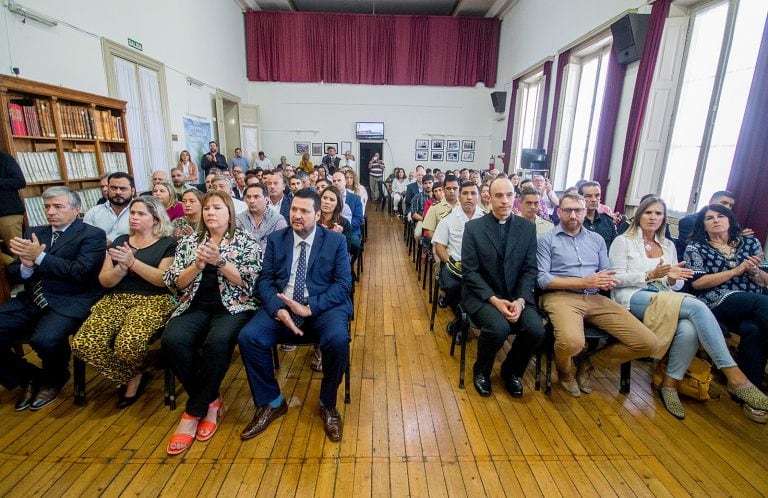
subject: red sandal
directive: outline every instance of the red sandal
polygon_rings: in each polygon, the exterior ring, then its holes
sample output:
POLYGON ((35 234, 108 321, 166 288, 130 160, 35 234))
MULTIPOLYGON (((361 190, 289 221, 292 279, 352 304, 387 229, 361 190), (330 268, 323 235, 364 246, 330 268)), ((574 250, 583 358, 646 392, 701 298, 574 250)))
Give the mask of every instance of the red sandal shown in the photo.
MULTIPOLYGON (((167 449, 167 453, 170 455, 177 455, 186 451, 191 445, 195 438, 194 436, 188 434, 176 433, 170 439, 167 449), (174 449, 173 446, 177 446, 174 449)), ((181 415, 183 420, 199 420, 199 418, 191 416, 185 412, 181 415)))
POLYGON ((223 403, 220 397, 216 399, 216 400, 209 404, 209 408, 217 408, 216 416, 217 418, 217 422, 213 422, 206 420, 201 420, 198 425, 196 435, 196 440, 203 442, 209 440, 215 433, 218 427, 218 418, 221 417, 223 408, 223 403))

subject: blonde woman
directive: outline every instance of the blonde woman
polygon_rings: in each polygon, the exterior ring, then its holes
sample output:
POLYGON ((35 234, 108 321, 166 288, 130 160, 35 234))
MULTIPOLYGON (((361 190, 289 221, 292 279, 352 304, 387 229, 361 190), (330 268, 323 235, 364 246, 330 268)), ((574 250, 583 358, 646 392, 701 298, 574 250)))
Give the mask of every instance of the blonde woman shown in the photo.
POLYGON ((163 205, 169 218, 171 221, 184 216, 184 209, 182 204, 178 201, 176 192, 173 186, 167 182, 159 182, 154 185, 152 191, 152 197, 159 200, 163 205))
POLYGON ((178 163, 176 167, 181 169, 185 176, 185 183, 192 184, 197 184, 199 180, 198 168, 192 159, 191 156, 187 150, 183 150, 180 154, 178 163))
POLYGON ((358 195, 361 199, 363 207, 363 213, 365 213, 365 209, 368 201, 368 193, 366 189, 359 183, 357 173, 351 169, 347 169, 345 172, 346 189, 358 195))
POLYGON ((304 152, 301 157, 302 157, 300 162, 297 167, 302 170, 310 174, 314 169, 313 164, 310 160, 310 156, 308 152, 304 152))
POLYGON ((175 306, 168 289, 163 281, 163 273, 172 263, 177 243, 170 235, 170 222, 163 207, 157 199, 141 195, 129 204, 129 234, 117 237, 110 247, 99 276, 100 283, 108 291, 94 306, 90 315, 75 335, 72 346, 73 353, 122 388, 117 407, 124 408, 133 404, 144 391, 152 377, 143 369, 151 337, 165 325, 175 306))

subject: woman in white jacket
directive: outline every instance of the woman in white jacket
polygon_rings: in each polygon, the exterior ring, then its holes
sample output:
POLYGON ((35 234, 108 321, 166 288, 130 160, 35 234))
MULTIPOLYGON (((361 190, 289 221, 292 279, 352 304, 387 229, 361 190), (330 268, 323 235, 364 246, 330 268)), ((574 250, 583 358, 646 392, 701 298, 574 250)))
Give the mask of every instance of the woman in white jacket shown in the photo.
MULTIPOLYGON (((680 290, 684 281, 692 277, 693 272, 677 261, 676 249, 672 241, 664 237, 666 222, 666 205, 662 199, 652 196, 641 202, 628 230, 614 240, 609 253, 612 268, 619 284, 611 291, 615 300, 629 309, 638 319, 643 320, 652 298, 659 292, 680 290)), ((700 344, 728 379, 728 391, 757 410, 768 410, 768 398, 750 382, 737 366, 728 349, 718 323, 707 306, 692 296, 686 296, 680 305, 678 325, 668 351, 669 357, 666 374, 660 388, 660 396, 665 407, 671 414, 680 419, 684 418, 684 410, 677 393, 677 382, 682 379, 700 344)))

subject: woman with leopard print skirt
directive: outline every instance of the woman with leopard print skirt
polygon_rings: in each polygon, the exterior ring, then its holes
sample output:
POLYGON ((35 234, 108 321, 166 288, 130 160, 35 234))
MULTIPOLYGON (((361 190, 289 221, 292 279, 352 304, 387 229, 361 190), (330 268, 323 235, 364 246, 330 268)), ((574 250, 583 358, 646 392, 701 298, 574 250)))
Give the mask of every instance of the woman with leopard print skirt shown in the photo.
POLYGON ((152 336, 165 325, 175 306, 171 295, 163 280, 163 274, 173 261, 177 242, 170 235, 171 225, 165 210, 159 201, 148 196, 142 196, 133 200, 129 206, 129 234, 118 237, 109 248, 99 276, 100 283, 107 289, 106 294, 93 307, 90 315, 74 337, 72 348, 75 355, 94 367, 101 373, 121 387, 117 408, 124 408, 134 403, 149 384, 151 377, 144 369, 144 362, 152 336))

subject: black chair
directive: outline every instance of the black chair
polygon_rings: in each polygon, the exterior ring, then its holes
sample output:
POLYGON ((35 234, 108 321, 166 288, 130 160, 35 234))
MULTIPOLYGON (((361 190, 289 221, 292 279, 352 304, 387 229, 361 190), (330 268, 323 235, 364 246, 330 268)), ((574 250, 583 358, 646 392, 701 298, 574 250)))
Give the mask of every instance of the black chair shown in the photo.
MULTIPOLYGON (((86 396, 86 365, 83 360, 73 355, 73 373, 74 405, 84 407, 87 401, 86 396)), ((175 409, 175 383, 173 374, 167 366, 164 375, 165 379, 164 391, 165 405, 171 407, 171 397, 173 400, 173 405, 171 409, 175 409), (169 384, 169 371, 171 376, 171 381, 169 384)), ((156 331, 149 341, 150 345, 158 341, 162 334, 164 328, 156 331)), ((164 362, 161 354, 159 362, 164 362)))
POLYGON ((442 266, 442 261, 438 266, 438 267, 433 279, 434 281, 434 285, 432 288, 433 282, 431 279, 430 282, 430 290, 431 298, 430 296, 432 306, 431 310, 430 319, 430 326, 429 330, 434 332, 434 326, 438 304, 439 299, 440 281, 440 270, 442 266))
MULTIPOLYGON (((348 404, 351 402, 350 389, 350 361, 347 365, 344 375, 344 384, 345 388, 344 403, 348 404)), ((272 348, 274 370, 279 370, 280 366, 279 355, 277 345, 272 348)), ((314 346, 319 343, 312 341, 306 342, 298 341, 289 343, 288 344, 295 346, 314 346)))

